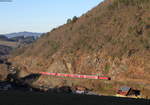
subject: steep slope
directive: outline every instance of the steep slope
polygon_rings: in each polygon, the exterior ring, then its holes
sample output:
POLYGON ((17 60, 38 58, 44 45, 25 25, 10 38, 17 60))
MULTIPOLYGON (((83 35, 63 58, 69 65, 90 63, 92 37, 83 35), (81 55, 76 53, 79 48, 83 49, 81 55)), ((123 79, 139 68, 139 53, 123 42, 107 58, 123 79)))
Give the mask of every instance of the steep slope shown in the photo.
POLYGON ((106 0, 100 4, 96 7, 79 18, 78 19, 74 19, 68 23, 55 29, 41 37, 41 38, 31 45, 23 49, 18 49, 10 60, 14 62, 14 66, 17 66, 20 71, 20 76, 23 76, 41 71, 54 72, 66 73, 87 74, 92 74, 109 76, 113 79, 109 82, 95 81, 91 80, 65 79, 61 79, 50 77, 41 76, 41 78, 33 85, 46 85, 51 87, 63 85, 68 85, 72 86, 79 85, 87 87, 99 92, 105 91, 105 93, 113 94, 116 88, 121 85, 128 85, 138 89, 142 90, 143 94, 150 96, 147 91, 150 93, 150 28, 150 0, 106 0))

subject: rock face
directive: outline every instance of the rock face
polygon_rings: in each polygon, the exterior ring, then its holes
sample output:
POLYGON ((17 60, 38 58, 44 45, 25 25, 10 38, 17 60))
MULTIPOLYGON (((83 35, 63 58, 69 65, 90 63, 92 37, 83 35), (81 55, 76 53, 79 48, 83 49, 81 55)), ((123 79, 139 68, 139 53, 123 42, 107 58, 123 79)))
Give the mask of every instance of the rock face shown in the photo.
POLYGON ((104 76, 108 76, 112 78, 112 82, 106 82, 90 80, 83 80, 64 78, 59 79, 53 77, 41 76, 38 81, 33 84, 36 85, 46 85, 50 87, 58 86, 63 85, 71 86, 78 85, 83 85, 96 91, 100 91, 104 88, 108 90, 115 90, 114 86, 125 85, 130 85, 137 88, 142 89, 147 93, 149 93, 145 91, 149 91, 150 87, 146 84, 150 84, 150 18, 150 0, 106 0, 100 4, 96 7, 79 18, 75 20, 70 21, 69 23, 59 27, 44 35, 38 40, 34 43, 25 48, 19 48, 16 52, 10 59, 13 63, 13 65, 18 67, 20 71, 24 76, 31 73, 35 73, 43 71, 52 72, 68 73, 81 74, 92 74, 104 76))

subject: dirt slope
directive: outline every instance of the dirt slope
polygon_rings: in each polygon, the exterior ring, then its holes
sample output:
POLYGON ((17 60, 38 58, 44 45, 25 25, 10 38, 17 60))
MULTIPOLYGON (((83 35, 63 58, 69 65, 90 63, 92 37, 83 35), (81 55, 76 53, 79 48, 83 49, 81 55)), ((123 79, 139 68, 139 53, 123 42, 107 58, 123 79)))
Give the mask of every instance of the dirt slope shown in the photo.
POLYGON ((128 85, 135 88, 142 90, 144 95, 150 95, 150 77, 150 0, 106 0, 100 4, 96 7, 79 18, 74 19, 68 23, 55 29, 48 33, 43 36, 33 44, 22 49, 18 49, 10 60, 14 62, 14 65, 18 67, 21 71, 20 76, 24 76, 28 74, 41 71, 54 72, 66 73, 87 74, 93 74, 105 76, 110 76, 113 80, 109 82, 105 81, 84 80, 72 79, 62 79, 50 77, 43 76, 33 85, 46 85, 50 87, 58 86, 63 85, 69 85, 73 86, 78 85, 84 86, 92 89, 97 92, 101 92, 105 91, 104 93, 114 94, 116 88, 122 85, 128 85))

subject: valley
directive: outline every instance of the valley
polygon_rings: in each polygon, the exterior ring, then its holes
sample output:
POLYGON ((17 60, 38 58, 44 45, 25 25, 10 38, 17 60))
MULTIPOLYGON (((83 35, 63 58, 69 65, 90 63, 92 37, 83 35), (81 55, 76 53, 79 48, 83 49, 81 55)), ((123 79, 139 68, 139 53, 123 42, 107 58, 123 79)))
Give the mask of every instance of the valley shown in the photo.
MULTIPOLYGON (((73 100, 83 101, 77 97, 83 98, 84 103, 84 98, 97 99, 94 101, 99 101, 99 98, 104 99, 104 104, 108 105, 114 104, 125 105, 135 104, 140 105, 142 102, 148 105, 150 100, 142 100, 145 99, 150 99, 150 0, 105 0, 86 13, 79 17, 75 16, 71 19, 68 19, 66 23, 48 32, 43 34, 39 37, 38 33, 37 37, 28 35, 23 36, 19 36, 12 32, 12 38, 10 34, 0 37, 0 54, 2 58, 0 66, 0 81, 5 82, 12 81, 16 83, 23 84, 28 87, 27 90, 28 95, 43 94, 43 97, 49 96, 56 99, 59 98, 61 103, 67 100, 75 101, 73 100), (121 89, 123 90, 132 89, 140 92, 140 99, 121 98, 111 97, 112 96, 116 96, 118 89, 123 86, 131 88, 121 89), (103 95, 100 97, 96 96, 72 95, 63 100, 62 99, 67 96, 67 92, 73 88, 89 90, 93 93, 99 95, 103 95), (82 78, 69 78, 74 75, 80 77, 90 76, 93 75, 97 77, 107 77, 111 78, 109 81, 105 80, 82 78), (55 92, 62 93, 66 93, 60 96, 55 95, 55 92), (38 89, 41 93, 34 93, 33 89, 38 89), (50 73, 54 75, 44 75, 44 73, 50 73), (62 74, 67 76, 63 77, 60 77, 62 74), (49 90, 53 94, 48 94, 49 90), (105 100, 108 100, 108 104, 105 100)), ((27 95, 19 92, 18 95, 27 95)), ((26 34, 29 32, 21 32, 21 35, 25 33, 26 34)))
POLYGON ((4 56, 9 54, 14 50, 21 47, 25 46, 25 45, 33 43, 33 42, 39 38, 42 33, 38 33, 24 32, 20 32, 18 33, 9 33, 11 34, 0 35, 0 56, 4 56))

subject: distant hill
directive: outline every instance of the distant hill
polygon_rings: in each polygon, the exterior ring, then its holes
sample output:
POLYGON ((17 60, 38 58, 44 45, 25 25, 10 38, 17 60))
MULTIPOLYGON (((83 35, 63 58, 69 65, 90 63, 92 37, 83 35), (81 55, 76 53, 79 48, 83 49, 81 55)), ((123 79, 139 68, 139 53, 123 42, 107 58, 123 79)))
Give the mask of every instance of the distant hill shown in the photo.
POLYGON ((12 33, 3 35, 0 35, 0 56, 8 55, 14 48, 16 48, 24 46, 24 45, 32 43, 42 35, 42 33, 25 32, 20 32, 16 33, 12 33))
POLYGON ((30 36, 38 37, 42 35, 42 33, 31 32, 27 32, 25 31, 23 32, 19 32, 7 34, 2 34, 8 37, 9 38, 21 36, 27 37, 30 36))

